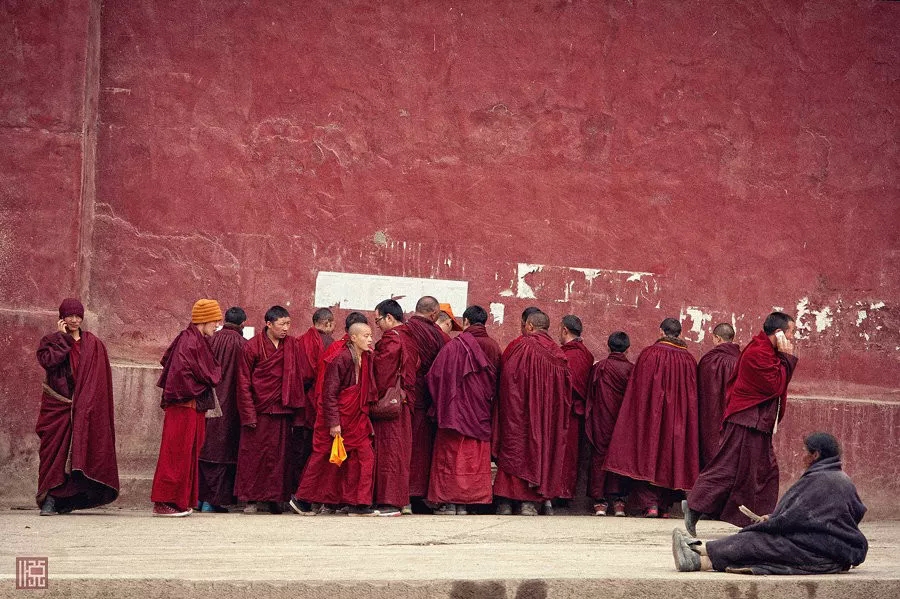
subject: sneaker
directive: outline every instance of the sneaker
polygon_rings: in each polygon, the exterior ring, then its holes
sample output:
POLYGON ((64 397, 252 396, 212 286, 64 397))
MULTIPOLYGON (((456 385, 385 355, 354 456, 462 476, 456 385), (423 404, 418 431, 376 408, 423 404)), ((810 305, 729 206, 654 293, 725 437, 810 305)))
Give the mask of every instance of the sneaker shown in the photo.
POLYGON ((607 516, 607 511, 609 506, 607 502, 603 501, 604 502, 595 503, 593 507, 595 516, 607 516))
POLYGON ((332 508, 325 504, 322 504, 318 511, 319 516, 320 515, 334 515, 336 510, 332 508))
POLYGON ((457 512, 455 504, 442 504, 441 506, 433 511, 433 515, 456 515, 457 512))
POLYGON ((41 506, 40 511, 40 516, 50 516, 58 514, 55 498, 51 495, 48 494, 45 499, 41 506))
POLYGON ((378 511, 368 506, 351 506, 348 510, 348 515, 352 517, 362 517, 367 516, 371 517, 380 515, 378 511))
POLYGON ((463 516, 467 515, 467 506, 462 504, 456 504, 456 515, 458 516, 462 515, 463 516))
POLYGON ((276 502, 268 502, 268 510, 270 514, 278 515, 283 513, 284 509, 282 502, 276 502))
POLYGON ((402 514, 401 510, 395 507, 391 506, 387 506, 376 510, 376 515, 380 517, 400 517, 402 514))
POLYGON ((543 514, 549 516, 553 516, 555 513, 553 505, 551 500, 545 500, 543 504, 543 514))
POLYGON ((413 512, 411 504, 408 504, 402 507, 401 511, 402 515, 413 515, 413 512))
POLYGON ((659 514, 658 505, 652 505, 646 510, 645 515, 646 518, 658 518, 659 514))
POLYGON ((701 568, 701 556, 690 547, 690 543, 695 540, 689 537, 686 532, 676 528, 672 534, 672 551, 676 567, 679 572, 699 571, 701 568))
POLYGON ((520 515, 525 516, 538 516, 538 512, 536 504, 532 502, 523 501, 521 505, 520 511, 520 515))
POLYGON ((335 509, 335 514, 340 515, 347 515, 349 514, 351 510, 351 506, 345 505, 344 505, 339 508, 335 509))
POLYGON ((244 508, 243 511, 244 514, 256 514, 259 512, 257 504, 254 502, 248 502, 244 508))
POLYGON ((210 503, 206 502, 200 502, 198 511, 201 513, 214 513, 215 511, 214 507, 210 503))
POLYGON ((310 509, 304 509, 304 503, 292 497, 288 503, 291 509, 296 513, 300 515, 307 516, 313 516, 317 515, 317 512, 310 509))
POLYGON ((626 517, 625 508, 626 504, 624 500, 615 500, 613 504, 614 510, 614 517, 626 517))
POLYGON ((497 515, 506 516, 512 515, 512 506, 510 502, 505 500, 498 502, 497 509, 497 515))
POLYGON ((700 518, 701 513, 689 508, 687 499, 681 501, 681 505, 684 515, 684 522, 686 531, 694 538, 696 535, 696 525, 700 518))
POLYGON ((162 503, 156 502, 152 511, 152 516, 157 517, 186 517, 193 513, 193 510, 190 508, 183 510, 172 504, 166 503, 162 503))

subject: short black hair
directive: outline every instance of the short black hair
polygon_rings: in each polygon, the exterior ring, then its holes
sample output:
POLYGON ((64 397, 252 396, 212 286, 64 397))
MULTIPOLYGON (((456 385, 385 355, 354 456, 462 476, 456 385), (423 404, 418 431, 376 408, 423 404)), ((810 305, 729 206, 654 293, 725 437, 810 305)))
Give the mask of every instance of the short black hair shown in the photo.
POLYGON ((673 337, 677 337, 681 334, 682 328, 681 323, 677 319, 669 317, 663 320, 660 325, 660 328, 666 336, 673 337))
POLYGON ((488 315, 486 310, 482 307, 478 305, 470 305, 463 313, 462 318, 472 324, 479 324, 483 325, 486 324, 488 315))
POLYGON ((774 311, 768 315, 763 325, 763 329, 766 335, 773 335, 778 329, 785 331, 789 328, 789 323, 794 322, 794 318, 784 312, 774 311))
POLYGON ((281 318, 290 317, 288 310, 281 306, 276 305, 269 308, 266 312, 263 320, 267 323, 271 322, 275 322, 281 318))
POLYGON ((224 318, 225 322, 240 326, 247 320, 247 316, 245 311, 241 308, 236 306, 228 309, 225 314, 224 318))
POLYGON ((840 457, 841 453, 840 444, 834 436, 826 432, 815 432, 804 438, 804 445, 809 453, 818 452, 820 460, 831 457, 840 457))
POLYGON ((732 325, 728 323, 720 323, 716 325, 712 333, 725 341, 733 341, 735 335, 735 331, 732 325))
POLYGON ((393 299, 386 299, 379 303, 374 309, 383 317, 389 315, 393 316, 393 318, 399 322, 403 322, 404 318, 403 309, 397 301, 393 299))
POLYGON ((527 322, 532 324, 536 329, 543 330, 548 330, 550 325, 550 321, 549 316, 539 310, 529 315, 527 322))
POLYGON ((366 316, 360 312, 354 311, 348 314, 345 319, 345 331, 349 331, 350 327, 354 324, 369 324, 366 316))
POLYGON ((316 324, 334 320, 334 316, 332 312, 329 308, 319 308, 314 312, 312 317, 312 321, 314 325, 316 324))
POLYGON ((609 335, 607 344, 611 352, 624 353, 630 346, 630 338, 624 331, 616 331, 609 335))
POLYGON ((562 318, 562 325, 570 332, 577 337, 581 337, 583 329, 583 324, 579 317, 572 315, 567 315, 562 318))
POLYGON ((529 306, 522 312, 521 319, 523 326, 527 321, 529 316, 533 314, 542 311, 538 308, 533 306, 529 306))
POLYGON ((415 312, 422 314, 431 314, 440 309, 440 305, 437 299, 432 296, 422 296, 417 302, 415 308, 415 312))

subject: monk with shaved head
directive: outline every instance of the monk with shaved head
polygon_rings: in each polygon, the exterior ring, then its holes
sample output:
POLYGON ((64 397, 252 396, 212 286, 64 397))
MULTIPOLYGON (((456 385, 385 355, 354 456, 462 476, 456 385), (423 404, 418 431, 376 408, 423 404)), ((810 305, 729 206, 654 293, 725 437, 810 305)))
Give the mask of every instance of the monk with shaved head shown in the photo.
POLYGON ((566 442, 572 404, 572 382, 565 354, 549 334, 550 319, 544 312, 537 311, 527 316, 524 335, 501 358, 500 391, 492 425, 492 451, 498 467, 493 492, 498 501, 498 515, 512 514, 512 501, 521 502, 521 515, 537 515, 539 504, 563 495, 565 487, 566 442))
POLYGON ((726 386, 735 371, 740 354, 740 346, 733 342, 735 334, 733 326, 728 323, 719 323, 713 330, 713 348, 699 360, 697 375, 700 455, 700 467, 701 471, 712 460, 718 448, 724 407, 726 386))

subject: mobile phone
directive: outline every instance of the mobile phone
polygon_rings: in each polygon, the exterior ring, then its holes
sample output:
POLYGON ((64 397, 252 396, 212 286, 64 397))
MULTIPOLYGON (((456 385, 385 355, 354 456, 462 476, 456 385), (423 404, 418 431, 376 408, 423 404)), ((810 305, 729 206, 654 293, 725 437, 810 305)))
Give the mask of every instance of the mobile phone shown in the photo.
POLYGON ((785 335, 783 331, 779 329, 780 330, 776 330, 775 334, 776 338, 780 344, 783 344, 787 342, 785 335))

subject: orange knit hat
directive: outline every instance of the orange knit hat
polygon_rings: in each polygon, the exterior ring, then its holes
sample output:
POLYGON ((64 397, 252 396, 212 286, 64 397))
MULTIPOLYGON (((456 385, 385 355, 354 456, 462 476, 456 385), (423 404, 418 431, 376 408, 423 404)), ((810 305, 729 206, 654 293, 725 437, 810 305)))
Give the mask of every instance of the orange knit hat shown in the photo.
POLYGON ((217 301, 212 299, 199 299, 193 306, 191 314, 191 322, 194 324, 202 324, 211 322, 215 322, 223 320, 222 311, 217 301))

